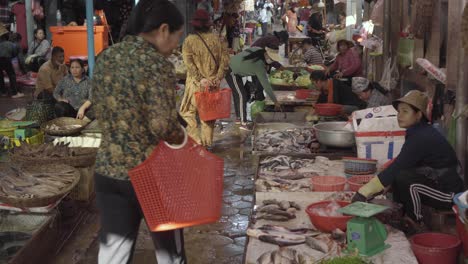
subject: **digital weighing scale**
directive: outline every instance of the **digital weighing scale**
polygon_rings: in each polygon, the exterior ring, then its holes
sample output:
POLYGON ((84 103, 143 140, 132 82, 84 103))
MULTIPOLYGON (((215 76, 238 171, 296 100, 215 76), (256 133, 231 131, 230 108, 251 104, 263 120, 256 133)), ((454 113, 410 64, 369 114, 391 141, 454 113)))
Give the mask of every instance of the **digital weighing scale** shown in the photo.
POLYGON ((389 248, 391 246, 385 243, 387 236, 385 225, 373 217, 371 217, 388 209, 390 207, 362 202, 356 202, 337 210, 337 211, 343 214, 357 216, 348 221, 347 226, 347 245, 348 243, 347 252, 352 253, 358 251, 359 254, 365 256, 373 256, 389 248))

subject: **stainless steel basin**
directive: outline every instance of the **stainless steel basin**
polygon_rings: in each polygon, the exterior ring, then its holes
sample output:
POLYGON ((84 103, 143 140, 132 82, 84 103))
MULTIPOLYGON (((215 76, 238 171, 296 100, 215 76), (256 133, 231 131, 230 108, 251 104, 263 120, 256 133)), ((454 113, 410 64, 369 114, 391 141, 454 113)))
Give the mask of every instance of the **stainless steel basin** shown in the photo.
POLYGON ((351 147, 355 145, 355 136, 353 131, 347 131, 344 127, 348 122, 323 122, 325 123, 320 123, 313 126, 314 130, 315 130, 317 139, 318 139, 319 143, 332 147, 338 147, 342 148, 351 147))

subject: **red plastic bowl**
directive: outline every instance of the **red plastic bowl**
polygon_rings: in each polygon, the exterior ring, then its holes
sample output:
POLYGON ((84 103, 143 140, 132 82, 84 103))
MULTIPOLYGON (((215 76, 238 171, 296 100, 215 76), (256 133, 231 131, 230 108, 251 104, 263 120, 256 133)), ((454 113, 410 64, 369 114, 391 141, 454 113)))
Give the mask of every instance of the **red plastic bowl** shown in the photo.
POLYGON ((419 263, 424 264, 457 263, 458 253, 460 248, 461 242, 459 238, 455 236, 446 234, 438 233, 423 233, 412 236, 410 239, 411 245, 414 253, 419 263))
POLYGON ((347 179, 348 184, 350 189, 350 191, 357 192, 361 187, 372 179, 376 175, 356 175, 358 176, 353 176, 347 179))
POLYGON ((336 176, 315 176, 311 178, 312 183, 313 191, 320 192, 329 192, 340 191, 344 191, 346 182, 346 180, 344 177, 336 176))
MULTIPOLYGON (((313 225, 319 230, 325 232, 331 232, 337 228, 343 231, 345 231, 347 227, 347 222, 354 217, 352 216, 334 216, 336 217, 328 216, 321 216, 313 213, 312 210, 314 208, 323 208, 333 201, 322 201, 315 203, 311 204, 306 208, 306 212, 308 215, 313 225)), ((342 201, 336 201, 342 208, 350 204, 350 202, 342 201)))
POLYGON ((335 116, 339 115, 342 111, 343 107, 344 106, 336 104, 332 104, 326 103, 328 104, 316 104, 315 107, 315 111, 318 115, 323 116, 335 116))

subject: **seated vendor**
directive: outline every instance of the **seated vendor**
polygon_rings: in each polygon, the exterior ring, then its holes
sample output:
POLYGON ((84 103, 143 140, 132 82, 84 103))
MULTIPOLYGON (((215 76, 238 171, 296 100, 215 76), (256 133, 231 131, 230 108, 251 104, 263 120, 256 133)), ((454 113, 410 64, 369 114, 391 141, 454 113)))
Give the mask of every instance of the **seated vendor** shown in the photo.
POLYGON ((303 59, 306 64, 311 65, 319 65, 323 64, 323 58, 319 50, 313 45, 313 41, 310 38, 306 39, 302 42, 303 54, 303 59))
POLYGON ((367 108, 371 108, 388 105, 392 104, 390 93, 377 82, 371 82, 367 79, 362 77, 354 77, 352 80, 352 91, 357 94, 359 98, 367 103, 367 108))
POLYGON ((86 75, 83 61, 79 59, 73 59, 70 63, 70 74, 62 79, 58 84, 53 94, 57 102, 55 106, 56 117, 73 117, 79 119, 83 119, 85 116, 90 119, 94 119, 94 114, 90 111, 91 103, 91 82, 86 75))
POLYGON ((423 222, 422 205, 444 210, 451 210, 453 195, 463 190, 463 181, 457 172, 458 162, 455 151, 444 137, 428 123, 427 107, 429 98, 421 91, 412 90, 403 97, 393 102, 393 106, 397 109, 399 126, 407 129, 405 142, 400 153, 389 167, 381 172, 368 183, 359 189, 358 193, 353 197, 353 201, 365 201, 370 199, 378 193, 391 186, 393 190, 393 200, 403 205, 406 223, 410 225, 414 232, 419 232, 425 229, 423 222))
POLYGON ((366 103, 360 99, 359 99, 357 95, 352 92, 351 88, 344 82, 334 79, 328 78, 323 71, 313 71, 310 76, 312 82, 321 92, 319 97, 316 103, 330 103, 339 104, 344 106, 344 112, 348 114, 352 113, 354 111, 366 108, 366 103))
POLYGON ((327 74, 334 76, 336 78, 349 78, 362 76, 362 62, 361 57, 358 51, 354 46, 353 42, 346 40, 341 40, 337 42, 337 49, 339 53, 336 57, 335 62, 327 69, 327 74))
POLYGON ((39 70, 36 85, 35 96, 39 99, 52 99, 55 88, 61 79, 68 74, 67 67, 64 63, 64 52, 63 48, 57 46, 52 49, 52 58, 42 65, 39 70))

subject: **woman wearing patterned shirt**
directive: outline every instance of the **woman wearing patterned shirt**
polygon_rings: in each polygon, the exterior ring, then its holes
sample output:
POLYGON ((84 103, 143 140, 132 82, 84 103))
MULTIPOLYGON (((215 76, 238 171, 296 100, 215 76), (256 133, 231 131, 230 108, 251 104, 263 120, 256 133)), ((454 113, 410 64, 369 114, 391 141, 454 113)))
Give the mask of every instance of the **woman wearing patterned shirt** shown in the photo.
POLYGON ((217 35, 210 32, 211 20, 208 12, 203 9, 197 10, 191 23, 194 27, 195 33, 190 35, 185 39, 182 51, 184 60, 187 70, 186 90, 181 104, 180 113, 187 123, 188 134, 198 143, 206 147, 210 148, 212 145, 215 120, 211 121, 201 121, 201 130, 198 124, 196 116, 197 114, 197 109, 195 101, 195 92, 202 91, 207 87, 214 88, 218 88, 221 81, 223 79, 228 67, 229 59, 226 44, 220 41, 217 35))
POLYGON ((85 73, 84 64, 82 60, 78 59, 74 59, 70 61, 70 74, 62 79, 58 84, 53 94, 57 102, 55 106, 56 117, 75 117, 82 120, 85 116, 91 119, 94 119, 94 114, 90 111, 91 103, 91 83, 85 73))
MULTIPOLYGON (((178 45, 183 32, 184 18, 175 5, 167 0, 140 0, 134 8, 130 17, 126 35, 122 41, 101 52, 97 60, 92 81, 94 102, 93 107, 102 132, 102 141, 97 156, 95 182, 97 206, 100 212, 101 227, 98 264, 119 264, 132 263, 132 256, 143 214, 132 184, 129 180, 128 171, 146 160, 160 141, 167 141, 170 145, 183 143, 184 133, 177 119, 175 92, 176 79, 174 65, 167 59, 178 45)), ((186 263, 182 229, 150 233, 156 252, 157 263, 164 264, 186 263)))

